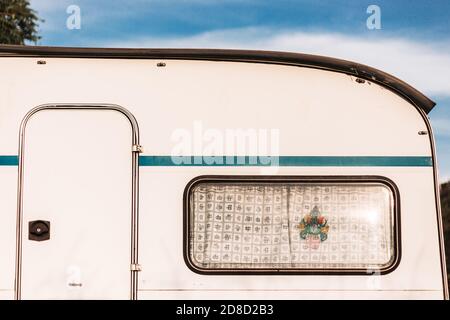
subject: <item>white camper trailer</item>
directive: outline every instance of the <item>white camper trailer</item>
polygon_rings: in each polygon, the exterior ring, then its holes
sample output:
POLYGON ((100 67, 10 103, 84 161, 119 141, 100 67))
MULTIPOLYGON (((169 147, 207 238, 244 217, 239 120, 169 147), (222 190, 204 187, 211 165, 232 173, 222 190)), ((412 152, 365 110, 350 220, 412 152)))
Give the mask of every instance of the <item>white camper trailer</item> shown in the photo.
POLYGON ((303 299, 448 299, 448 293, 435 151, 431 127, 426 115, 435 104, 415 89, 391 75, 360 64, 329 58, 291 53, 227 50, 155 49, 101 49, 0 46, 0 54, 0 256, 0 299, 303 299))

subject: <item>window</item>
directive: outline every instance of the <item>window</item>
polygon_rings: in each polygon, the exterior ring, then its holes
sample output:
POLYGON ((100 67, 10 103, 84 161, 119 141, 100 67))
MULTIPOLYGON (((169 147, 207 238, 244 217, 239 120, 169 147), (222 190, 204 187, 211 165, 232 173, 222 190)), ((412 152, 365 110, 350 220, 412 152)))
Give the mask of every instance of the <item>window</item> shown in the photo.
POLYGON ((311 273, 353 273, 370 274, 374 272, 386 273, 396 266, 399 256, 398 226, 397 215, 399 200, 396 186, 386 178, 370 177, 350 177, 346 178, 324 177, 200 177, 187 186, 185 196, 185 257, 188 264, 194 271, 202 273, 255 273, 259 272, 274 273, 311 273))

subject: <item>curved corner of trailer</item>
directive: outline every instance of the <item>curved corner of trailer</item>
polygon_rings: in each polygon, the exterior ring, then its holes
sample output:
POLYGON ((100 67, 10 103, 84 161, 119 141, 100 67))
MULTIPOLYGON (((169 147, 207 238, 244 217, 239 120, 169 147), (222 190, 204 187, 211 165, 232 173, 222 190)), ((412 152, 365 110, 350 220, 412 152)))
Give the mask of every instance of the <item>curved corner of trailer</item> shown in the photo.
POLYGON ((163 298, 266 299, 285 298, 448 299, 448 290, 436 158, 432 129, 427 116, 436 104, 417 90, 393 76, 361 64, 326 57, 284 52, 202 49, 110 49, 0 46, 0 213, 6 232, 0 233, 0 297, 5 298, 89 298, 144 299, 163 298))

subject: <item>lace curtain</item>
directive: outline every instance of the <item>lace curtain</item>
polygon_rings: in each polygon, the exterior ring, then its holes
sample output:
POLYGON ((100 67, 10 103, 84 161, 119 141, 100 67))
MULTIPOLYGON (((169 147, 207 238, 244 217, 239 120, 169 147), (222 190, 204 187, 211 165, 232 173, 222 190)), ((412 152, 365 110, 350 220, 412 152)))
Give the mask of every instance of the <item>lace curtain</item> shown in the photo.
POLYGON ((391 190, 381 184, 346 183, 334 184, 284 184, 274 183, 248 184, 224 184, 204 183, 195 187, 191 194, 190 226, 189 235, 191 261, 198 267, 212 269, 293 269, 333 268, 337 269, 356 268, 379 268, 390 263, 393 256, 393 215, 391 190))

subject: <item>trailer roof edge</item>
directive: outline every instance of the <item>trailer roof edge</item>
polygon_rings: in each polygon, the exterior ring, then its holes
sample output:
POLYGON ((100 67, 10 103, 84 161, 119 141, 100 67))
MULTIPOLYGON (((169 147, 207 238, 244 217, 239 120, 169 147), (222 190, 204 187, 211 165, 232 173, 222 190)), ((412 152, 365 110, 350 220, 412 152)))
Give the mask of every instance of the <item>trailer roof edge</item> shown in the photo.
POLYGON ((280 64, 315 68, 348 74, 377 83, 396 92, 420 108, 427 114, 434 108, 435 102, 405 82, 389 74, 374 68, 361 64, 349 61, 322 56, 298 53, 271 51, 243 50, 217 49, 195 49, 119 48, 100 48, 66 47, 27 46, 11 45, 0 45, 0 57, 51 57, 74 58, 147 59, 176 59, 248 62, 280 64))

